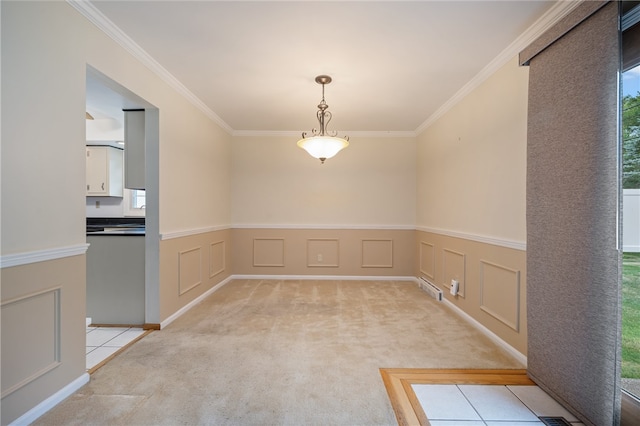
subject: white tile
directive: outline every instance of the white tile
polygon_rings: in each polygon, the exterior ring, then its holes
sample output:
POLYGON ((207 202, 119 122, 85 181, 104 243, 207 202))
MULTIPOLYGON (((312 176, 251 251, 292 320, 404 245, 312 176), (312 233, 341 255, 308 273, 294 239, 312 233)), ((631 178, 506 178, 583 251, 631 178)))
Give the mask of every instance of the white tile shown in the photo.
MULTIPOLYGON (((429 419, 429 424, 432 426, 485 426, 485 422, 481 421, 467 420, 438 420, 434 421, 429 419)), ((503 424, 500 426, 509 426, 504 424, 503 424)))
POLYGON ((543 390, 537 386, 506 386, 513 393, 538 416, 564 417, 569 422, 576 422, 578 419, 551 397, 543 390))
POLYGON ((511 392, 505 386, 493 385, 457 385, 484 421, 492 420, 503 421, 535 422, 539 420, 535 414, 528 408, 511 392))
POLYGON ((115 347, 99 347, 89 353, 86 357, 86 369, 92 368, 111 355, 121 348, 115 347))
POLYGON ((530 422, 528 421, 524 422, 516 421, 507 421, 509 422, 501 421, 497 421, 493 422, 491 421, 487 421, 484 423, 488 426, 540 426, 545 424, 541 421, 530 422))
POLYGON ((101 328, 94 330, 86 335, 86 346, 101 346, 124 332, 129 328, 110 327, 108 328, 101 328))
POLYGON ((94 346, 88 346, 86 347, 86 351, 85 353, 87 354, 96 349, 98 347, 94 346))
POLYGON ((120 334, 111 340, 105 343, 104 346, 116 346, 120 347, 125 346, 145 332, 142 328, 132 328, 120 334))
POLYGON ((412 387, 415 394, 429 421, 436 420, 481 420, 478 414, 473 408, 456 385, 442 385, 420 384, 414 384, 412 387))

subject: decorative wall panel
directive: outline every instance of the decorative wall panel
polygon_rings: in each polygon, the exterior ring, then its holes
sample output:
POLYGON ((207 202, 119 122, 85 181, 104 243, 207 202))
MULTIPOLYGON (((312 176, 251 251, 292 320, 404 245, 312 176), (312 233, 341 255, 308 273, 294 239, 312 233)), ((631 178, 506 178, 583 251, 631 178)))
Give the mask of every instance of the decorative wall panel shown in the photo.
POLYGON ((3 369, 1 378, 2 398, 12 393, 60 365, 60 287, 49 289, 4 302, 0 308, 2 324, 11 324, 11 327, 3 327, 1 341, 3 365, 11 365, 11 368, 3 369))
POLYGON ((179 291, 179 295, 181 295, 196 287, 201 284, 202 280, 201 276, 202 266, 202 257, 201 248, 197 247, 189 250, 179 252, 179 263, 178 267, 179 271, 179 282, 178 287, 179 291))
POLYGON ((481 260, 480 298, 480 306, 482 310, 505 324, 514 330, 519 332, 520 302, 520 271, 515 270, 499 265, 481 260))
POLYGON ((284 258, 284 238, 271 238, 257 239, 257 238, 253 240, 253 267, 285 267, 284 258))
POLYGON ((220 273, 224 271, 225 267, 225 241, 219 241, 210 244, 209 249, 209 279, 220 273))
POLYGON ((307 266, 312 267, 339 267, 339 239, 307 239, 307 266))
POLYGON ((421 241, 420 246, 419 260, 419 264, 420 272, 430 279, 435 280, 435 248, 433 244, 421 241))
POLYGON ((459 282, 459 286, 458 295, 461 297, 465 297, 465 282, 466 260, 466 254, 448 249, 443 249, 443 284, 448 290, 450 287, 451 281, 455 279, 459 282))
POLYGON ((290 275, 294 276, 309 275, 392 277, 415 277, 417 273, 418 255, 417 240, 414 230, 378 229, 353 229, 233 228, 232 233, 232 247, 226 246, 231 254, 233 273, 237 275, 290 275))
POLYGON ((393 268, 393 240, 389 239, 367 239, 362 241, 362 267, 383 268, 393 268))

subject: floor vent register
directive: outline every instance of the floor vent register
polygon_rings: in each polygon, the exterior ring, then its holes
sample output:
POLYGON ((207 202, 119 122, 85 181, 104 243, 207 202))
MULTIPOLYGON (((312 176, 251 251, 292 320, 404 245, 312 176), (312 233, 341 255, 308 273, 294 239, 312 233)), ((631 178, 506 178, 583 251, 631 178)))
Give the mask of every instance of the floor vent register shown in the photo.
POLYGON ((542 416, 538 418, 546 425, 549 426, 571 426, 571 422, 570 424, 564 417, 548 417, 542 416))

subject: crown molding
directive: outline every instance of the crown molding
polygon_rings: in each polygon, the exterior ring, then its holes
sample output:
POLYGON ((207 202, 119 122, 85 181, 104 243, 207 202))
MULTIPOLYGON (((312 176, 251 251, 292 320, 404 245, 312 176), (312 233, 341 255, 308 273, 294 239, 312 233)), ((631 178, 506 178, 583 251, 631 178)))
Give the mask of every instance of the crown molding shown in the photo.
POLYGON ((66 0, 71 6, 92 23, 158 76, 166 83, 184 97, 197 108, 229 134, 233 134, 233 129, 194 94, 189 90, 176 78, 162 66, 150 55, 136 43, 125 33, 111 21, 90 2, 87 0, 66 0))
POLYGON ((420 134, 468 95, 522 50, 573 10, 585 0, 574 1, 570 0, 565 0, 557 2, 540 18, 486 66, 472 79, 466 84, 415 130, 416 135, 420 134))
MULTIPOLYGON (((350 135, 363 138, 409 138, 418 136, 494 73, 529 44, 585 0, 574 1, 570 0, 563 0, 556 3, 539 19, 457 92, 414 131, 372 131, 344 132, 350 135)), ((163 67, 125 33, 103 14, 89 0, 66 0, 70 5, 158 76, 232 136, 265 137, 271 136, 280 137, 296 137, 302 133, 294 131, 260 131, 234 130, 176 78, 163 67)))

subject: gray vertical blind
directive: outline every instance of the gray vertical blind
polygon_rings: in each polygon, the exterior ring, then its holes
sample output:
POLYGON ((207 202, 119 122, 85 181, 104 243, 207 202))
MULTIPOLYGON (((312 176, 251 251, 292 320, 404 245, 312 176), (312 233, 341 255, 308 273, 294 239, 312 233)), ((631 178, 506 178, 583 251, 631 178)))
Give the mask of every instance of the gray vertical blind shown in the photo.
POLYGON ((618 423, 620 400, 619 378, 620 352, 620 255, 618 237, 618 87, 620 52, 617 2, 584 2, 547 34, 521 53, 521 63, 530 65, 529 79, 527 171, 527 265, 528 373, 537 384, 563 403, 586 424, 609 425, 618 423))
POLYGON ((640 25, 636 24, 624 31, 624 35, 622 38, 622 71, 626 71, 640 64, 640 25))

